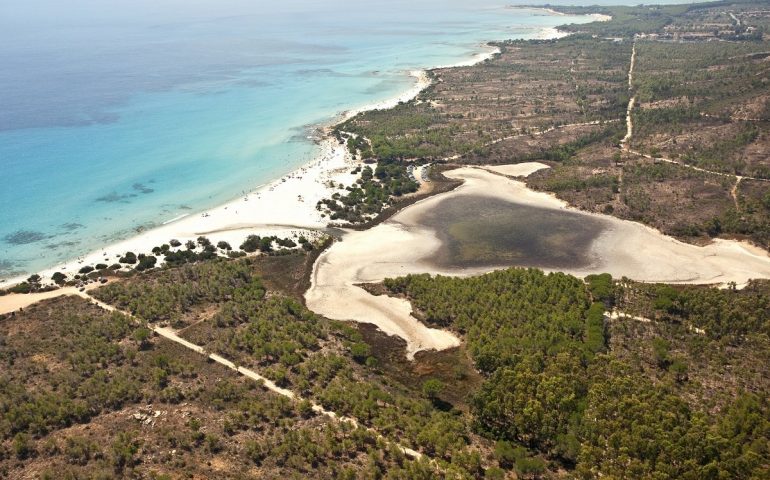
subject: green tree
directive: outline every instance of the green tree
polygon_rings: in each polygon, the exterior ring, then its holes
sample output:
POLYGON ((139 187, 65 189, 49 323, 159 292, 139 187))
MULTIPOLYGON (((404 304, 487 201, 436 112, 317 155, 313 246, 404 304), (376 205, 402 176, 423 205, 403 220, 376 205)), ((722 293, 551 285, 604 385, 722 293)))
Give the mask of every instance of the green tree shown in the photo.
POLYGON ((134 437, 132 433, 126 432, 120 432, 114 440, 112 444, 112 464, 117 472, 121 472, 126 468, 132 467, 135 463, 140 444, 134 437))
POLYGON ((443 382, 435 378, 431 378, 423 382, 422 387, 422 392, 425 397, 431 400, 436 400, 443 391, 445 387, 443 382))

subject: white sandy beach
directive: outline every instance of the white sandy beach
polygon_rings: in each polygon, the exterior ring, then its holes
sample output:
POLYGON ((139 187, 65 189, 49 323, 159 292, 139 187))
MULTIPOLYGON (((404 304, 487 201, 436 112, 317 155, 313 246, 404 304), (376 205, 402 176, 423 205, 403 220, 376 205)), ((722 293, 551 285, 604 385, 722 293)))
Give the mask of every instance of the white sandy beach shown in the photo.
MULTIPOLYGON (((203 212, 174 219, 158 227, 90 253, 61 263, 37 273, 47 281, 54 272, 61 272, 72 278, 83 266, 104 263, 112 266, 125 252, 148 253, 155 247, 176 239, 184 243, 204 235, 214 243, 226 240, 235 250, 248 235, 291 237, 305 236, 310 239, 319 236, 318 231, 329 223, 316 208, 317 202, 339 191, 338 185, 350 185, 356 178, 349 173, 362 163, 352 159, 346 148, 329 135, 328 130, 319 147, 320 153, 313 161, 269 184, 261 186, 228 203, 203 212)), ((426 70, 415 70, 408 73, 416 80, 409 90, 389 99, 344 111, 330 121, 328 125, 334 125, 365 111, 390 108, 413 99, 431 83, 426 70)), ((472 65, 492 57, 500 49, 486 45, 478 45, 482 51, 469 58, 450 65, 430 68, 445 68, 472 65)), ((28 275, 0 280, 0 288, 6 288, 24 281, 28 275)))
MULTIPOLYGON (((349 185, 355 179, 350 173, 359 163, 350 158, 346 148, 327 135, 321 143, 319 155, 310 163, 267 185, 261 186, 228 203, 203 212, 179 218, 125 240, 112 244, 83 256, 66 261, 38 273, 47 281, 54 272, 63 272, 71 278, 84 266, 102 263, 113 265, 125 252, 149 253, 152 248, 176 239, 183 243, 203 235, 213 242, 225 241, 236 249, 249 234, 274 235, 279 237, 316 236, 315 231, 326 226, 327 222, 315 208, 318 201, 331 196, 338 189, 329 183, 349 185)), ((400 103, 412 100, 431 83, 426 70, 416 70, 408 73, 416 79, 412 87, 398 96, 379 102, 344 111, 328 124, 335 124, 367 110, 392 108, 400 103)), ((488 45, 479 45, 480 52, 467 59, 449 65, 430 68, 444 68, 468 66, 484 61, 499 52, 499 48, 488 45)), ((5 288, 26 280, 26 275, 0 281, 0 288, 5 288)), ((555 36, 561 32, 545 28, 542 34, 555 36)))
MULTIPOLYGON (((110 265, 116 263, 119 257, 130 251, 137 253, 149 253, 155 247, 176 239, 183 243, 205 235, 211 242, 227 241, 235 250, 249 234, 255 234, 264 236, 275 235, 282 238, 304 236, 311 238, 319 236, 318 230, 326 227, 328 221, 316 208, 317 202, 339 191, 339 184, 348 186, 357 178, 349 172, 363 163, 353 159, 345 146, 340 144, 328 134, 319 145, 320 153, 312 162, 274 181, 225 204, 203 212, 179 218, 125 240, 112 244, 83 256, 56 265, 39 273, 46 281, 55 272, 63 272, 71 279, 83 266, 104 263, 110 265)), ((366 110, 391 108, 401 102, 409 101, 430 84, 426 71, 415 71, 410 73, 417 80, 411 89, 393 98, 364 107, 343 112, 335 122, 344 120, 366 110)), ((0 289, 25 281, 26 275, 0 281, 0 289)))
MULTIPOLYGON (((55 272, 63 272, 71 278, 82 266, 100 263, 113 264, 126 252, 149 253, 155 247, 176 239, 182 242, 193 240, 202 235, 208 237, 212 242, 227 241, 236 250, 248 234, 275 235, 282 237, 292 237, 302 234, 310 238, 315 235, 312 230, 323 228, 327 223, 315 207, 318 201, 331 195, 337 188, 329 185, 350 184, 355 177, 349 173, 359 162, 353 160, 345 147, 330 138, 321 142, 321 155, 311 163, 271 183, 228 203, 202 213, 193 214, 142 233, 84 256, 55 266, 39 273, 46 280, 55 272)), ((17 283, 25 278, 14 278, 0 283, 0 288, 17 283)))
MULTIPOLYGON (((571 34, 571 32, 560 30, 556 27, 545 27, 540 33, 537 38, 542 40, 562 38, 571 34)), ((592 14, 588 15, 594 22, 603 22, 611 20, 610 16, 602 14, 592 14)), ((566 16, 565 15, 552 9, 542 9, 552 15, 566 16)))
POLYGON ((306 294, 306 301, 311 310, 334 319, 373 323, 387 333, 406 339, 408 356, 424 349, 443 349, 457 345, 458 339, 448 332, 426 327, 410 315, 411 307, 407 301, 384 296, 372 296, 356 284, 378 282, 386 278, 421 273, 467 276, 506 267, 453 270, 439 269, 427 260, 442 246, 436 232, 421 225, 421 217, 445 199, 472 196, 492 197, 513 203, 558 210, 572 210, 575 214, 599 218, 607 228, 592 245, 590 255, 599 260, 588 268, 565 271, 578 276, 607 272, 618 278, 625 276, 638 281, 701 284, 724 284, 735 281, 740 286, 752 278, 770 278, 770 255, 755 247, 737 241, 719 240, 702 247, 683 243, 642 224, 574 210, 552 195, 531 190, 522 182, 507 177, 526 176, 547 166, 539 163, 524 164, 481 168, 468 166, 444 173, 447 177, 464 180, 464 184, 453 191, 428 198, 404 209, 387 221, 367 231, 349 233, 320 256, 315 266, 310 290, 306 294))

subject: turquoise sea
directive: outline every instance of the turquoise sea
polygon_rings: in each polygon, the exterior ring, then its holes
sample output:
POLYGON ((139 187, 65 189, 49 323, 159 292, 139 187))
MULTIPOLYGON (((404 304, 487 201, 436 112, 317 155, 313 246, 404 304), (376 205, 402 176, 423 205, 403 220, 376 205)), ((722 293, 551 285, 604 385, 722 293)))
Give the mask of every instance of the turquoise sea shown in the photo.
POLYGON ((539 11, 509 8, 507 0, 284 0, 278 3, 248 0, 72 0, 0 0, 0 271, 0 278, 37 271, 182 215, 221 204, 308 162, 316 152, 310 137, 314 126, 331 120, 339 112, 395 96, 413 85, 409 70, 458 62, 482 50, 481 44, 489 40, 536 37, 543 27, 586 21, 578 17, 546 15, 539 11))

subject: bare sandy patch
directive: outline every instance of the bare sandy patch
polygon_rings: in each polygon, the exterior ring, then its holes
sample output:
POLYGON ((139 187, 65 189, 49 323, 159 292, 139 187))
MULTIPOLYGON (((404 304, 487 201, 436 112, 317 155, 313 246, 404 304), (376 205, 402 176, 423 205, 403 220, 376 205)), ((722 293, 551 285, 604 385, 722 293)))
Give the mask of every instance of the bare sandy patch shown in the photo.
POLYGON ((79 293, 75 287, 68 287, 46 292, 23 294, 11 294, 0 296, 0 315, 17 311, 40 301, 66 295, 75 295, 79 293))
POLYGON ((487 170, 508 176, 517 177, 526 177, 539 170, 550 168, 548 165, 538 162, 526 162, 517 164, 505 165, 485 166, 484 168, 487 170))

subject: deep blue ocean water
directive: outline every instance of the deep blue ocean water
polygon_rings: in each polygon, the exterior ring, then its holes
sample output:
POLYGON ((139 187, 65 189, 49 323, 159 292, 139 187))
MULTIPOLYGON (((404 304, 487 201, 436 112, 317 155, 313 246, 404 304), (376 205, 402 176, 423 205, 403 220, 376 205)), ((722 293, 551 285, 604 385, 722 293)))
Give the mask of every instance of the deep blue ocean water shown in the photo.
POLYGON ((313 126, 331 120, 338 112, 396 96, 414 83, 407 73, 414 69, 454 63, 479 52, 483 41, 535 37, 543 27, 585 21, 581 18, 550 16, 537 11, 506 8, 510 1, 502 0, 285 0, 278 2, 235 0, 73 0, 0 0, 0 267, 0 278, 39 270, 176 217, 218 205, 298 167, 313 158, 315 145, 308 138, 313 126))

